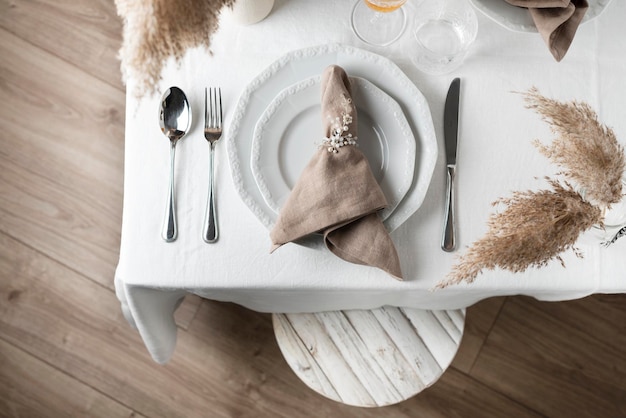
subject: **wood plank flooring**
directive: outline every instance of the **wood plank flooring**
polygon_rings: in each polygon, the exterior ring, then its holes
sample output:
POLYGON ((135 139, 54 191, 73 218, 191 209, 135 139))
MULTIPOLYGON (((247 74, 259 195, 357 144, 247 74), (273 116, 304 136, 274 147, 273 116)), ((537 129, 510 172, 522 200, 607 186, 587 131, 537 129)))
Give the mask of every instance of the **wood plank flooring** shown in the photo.
POLYGON ((189 297, 178 312, 179 338, 175 357, 165 367, 152 362, 136 332, 124 321, 112 286, 118 256, 123 190, 124 104, 125 96, 116 56, 121 43, 121 24, 111 0, 0 0, 0 122, 1 130, 0 163, 0 417, 476 417, 626 417, 626 295, 592 297, 565 303, 542 303, 523 296, 486 300, 468 309, 465 336, 456 359, 438 383, 406 402, 379 409, 359 409, 332 402, 309 390, 287 366, 274 339, 270 317, 235 305, 189 297))

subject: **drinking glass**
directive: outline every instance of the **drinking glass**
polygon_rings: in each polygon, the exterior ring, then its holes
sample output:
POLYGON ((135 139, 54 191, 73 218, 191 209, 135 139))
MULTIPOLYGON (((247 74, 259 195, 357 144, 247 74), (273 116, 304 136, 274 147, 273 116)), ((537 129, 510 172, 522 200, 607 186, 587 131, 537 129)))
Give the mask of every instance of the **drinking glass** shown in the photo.
POLYGON ((401 7, 408 0, 357 0, 354 6, 351 17, 351 25, 354 32, 360 39, 369 44, 377 46, 385 46, 394 42, 402 35, 406 28, 407 20, 406 15, 401 7))
POLYGON ((467 0, 433 0, 422 3, 416 17, 414 35, 417 44, 416 49, 413 53, 413 63, 422 71, 431 74, 442 74, 447 73, 459 67, 463 61, 471 45, 476 37, 478 29, 478 23, 476 15, 472 7, 467 0))

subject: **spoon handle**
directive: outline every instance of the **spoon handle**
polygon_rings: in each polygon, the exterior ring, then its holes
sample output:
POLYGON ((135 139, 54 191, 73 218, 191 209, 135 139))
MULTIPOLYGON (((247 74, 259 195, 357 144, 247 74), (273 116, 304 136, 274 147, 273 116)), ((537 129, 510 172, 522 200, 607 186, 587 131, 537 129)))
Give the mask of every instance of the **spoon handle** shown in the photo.
POLYGON ((205 216, 203 235, 204 242, 213 243, 218 240, 218 232, 217 217, 215 207, 214 178, 214 143, 210 143, 209 173, 209 191, 205 216))
POLYGON ((162 238, 167 242, 171 242, 176 240, 177 236, 176 212, 175 205, 174 180, 175 143, 174 142, 170 142, 170 170, 168 194, 168 200, 166 208, 166 212, 162 230, 162 238))

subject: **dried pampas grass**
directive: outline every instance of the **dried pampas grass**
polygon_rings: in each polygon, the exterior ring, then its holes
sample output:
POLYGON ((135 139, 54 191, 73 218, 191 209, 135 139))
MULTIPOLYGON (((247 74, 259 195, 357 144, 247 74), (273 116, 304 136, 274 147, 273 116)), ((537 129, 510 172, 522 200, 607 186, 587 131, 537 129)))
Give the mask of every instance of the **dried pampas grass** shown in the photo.
POLYGON ((550 145, 543 145, 538 140, 534 142, 538 149, 552 161, 563 169, 563 175, 585 190, 585 197, 603 207, 619 202, 623 198, 622 183, 625 167, 624 147, 617 141, 613 130, 599 123, 597 115, 588 104, 574 101, 570 102, 561 102, 541 96, 537 89, 533 88, 524 94, 528 108, 536 110, 550 125, 553 131, 557 136, 550 145))
POLYGON ((505 210, 500 213, 493 214, 488 221, 488 231, 485 236, 473 244, 453 268, 446 281, 439 283, 436 287, 441 288, 464 281, 471 283, 483 269, 493 270, 498 267, 514 272, 522 272, 531 267, 543 267, 550 261, 556 259, 564 263, 558 254, 573 248, 580 234, 596 224, 600 224, 602 220, 602 213, 600 209, 584 201, 580 195, 568 184, 562 185, 554 180, 548 179, 552 190, 515 192, 511 198, 504 198, 497 201, 493 205, 506 205, 505 210))
POLYGON ((497 267, 514 272, 522 272, 531 267, 543 267, 553 260, 559 260, 563 264, 560 254, 570 248, 580 255, 574 246, 580 234, 595 225, 602 227, 604 211, 623 199, 622 181, 625 169, 624 147, 618 143, 613 131, 600 123, 596 114, 589 105, 575 101, 566 103, 546 98, 534 88, 523 94, 528 108, 536 110, 549 125, 557 136, 549 146, 534 141, 539 150, 563 170, 560 175, 576 184, 576 188, 584 192, 584 197, 566 181, 547 179, 552 189, 538 191, 514 192, 511 198, 501 199, 493 204, 506 206, 502 212, 491 215, 488 221, 488 231, 485 236, 472 244, 466 253, 462 255, 445 280, 439 283, 435 288, 442 288, 465 281, 471 284, 484 269, 492 270, 497 267))
POLYGON ((123 42, 120 52, 121 66, 124 82, 131 78, 137 82, 133 93, 137 97, 154 93, 161 78, 161 71, 168 58, 174 57, 177 62, 182 58, 187 49, 200 46, 209 48, 211 35, 218 29, 219 14, 224 6, 232 6, 235 0, 115 0, 117 11, 124 21, 123 42))

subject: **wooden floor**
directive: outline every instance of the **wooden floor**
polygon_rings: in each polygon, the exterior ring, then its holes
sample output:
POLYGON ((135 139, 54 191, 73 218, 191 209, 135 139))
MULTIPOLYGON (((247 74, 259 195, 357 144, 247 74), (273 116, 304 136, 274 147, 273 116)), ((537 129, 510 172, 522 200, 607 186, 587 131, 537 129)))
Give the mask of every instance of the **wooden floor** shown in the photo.
POLYGON ((468 310, 465 336, 458 356, 439 382, 416 397, 397 405, 374 410, 348 407, 320 397, 301 383, 284 361, 275 342, 270 315, 256 313, 234 305, 188 297, 176 316, 180 329, 176 355, 166 367, 151 361, 137 333, 123 320, 112 284, 119 249, 123 188, 123 166, 125 93, 116 57, 121 41, 121 25, 112 0, 0 0, 0 203, 0 416, 17 417, 282 417, 626 417, 626 296, 597 296, 565 303, 542 303, 522 296, 486 300, 468 310))

